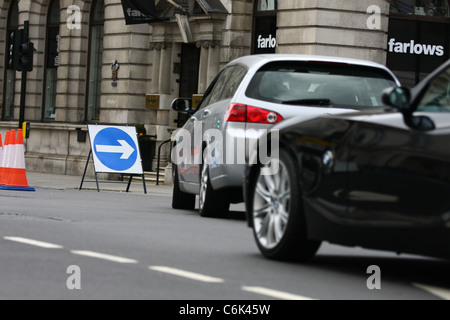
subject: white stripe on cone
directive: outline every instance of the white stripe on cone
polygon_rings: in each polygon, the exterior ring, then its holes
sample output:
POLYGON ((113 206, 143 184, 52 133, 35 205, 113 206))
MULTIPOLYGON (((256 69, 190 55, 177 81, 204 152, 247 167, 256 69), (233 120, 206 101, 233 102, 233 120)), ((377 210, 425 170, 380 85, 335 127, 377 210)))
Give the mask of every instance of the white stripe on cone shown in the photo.
POLYGON ((7 151, 5 166, 6 170, 6 173, 9 174, 9 169, 14 168, 15 155, 16 147, 15 143, 16 139, 16 135, 15 130, 11 130, 10 135, 11 135, 10 139, 11 138, 8 150, 7 151))
POLYGON ((15 154, 13 168, 16 169, 26 169, 25 164, 25 156, 24 145, 22 144, 16 144, 15 147, 15 154))

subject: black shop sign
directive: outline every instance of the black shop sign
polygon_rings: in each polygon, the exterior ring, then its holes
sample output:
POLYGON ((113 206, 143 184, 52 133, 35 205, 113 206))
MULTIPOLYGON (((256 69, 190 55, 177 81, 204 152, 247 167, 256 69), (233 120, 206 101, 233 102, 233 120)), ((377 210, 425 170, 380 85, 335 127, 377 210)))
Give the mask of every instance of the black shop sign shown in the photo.
POLYGON ((450 24, 440 22, 400 19, 391 18, 389 24, 387 51, 387 65, 391 70, 420 73, 429 73, 448 60, 450 48, 449 46, 450 24))

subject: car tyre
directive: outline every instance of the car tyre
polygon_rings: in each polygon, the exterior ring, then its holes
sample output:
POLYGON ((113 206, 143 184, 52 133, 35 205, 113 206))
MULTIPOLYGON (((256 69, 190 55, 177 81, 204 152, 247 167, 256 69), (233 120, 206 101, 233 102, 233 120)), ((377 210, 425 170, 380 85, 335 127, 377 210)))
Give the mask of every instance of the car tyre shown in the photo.
POLYGON ((261 252, 266 258, 283 261, 294 261, 305 262, 311 259, 316 253, 320 246, 321 242, 308 239, 306 222, 300 189, 299 180, 299 173, 292 157, 284 150, 280 150, 280 157, 276 160, 279 165, 276 173, 272 175, 262 175, 262 169, 260 169, 253 182, 251 210, 251 216, 254 236, 258 247, 261 252))
POLYGON ((199 204, 199 211, 201 217, 215 218, 225 218, 228 214, 230 206, 230 202, 227 200, 226 196, 223 191, 214 190, 211 184, 209 172, 209 168, 205 161, 201 169, 200 181, 199 204))
POLYGON ((193 194, 186 193, 181 190, 179 186, 179 181, 178 170, 177 166, 173 163, 173 188, 172 207, 173 209, 186 210, 194 210, 195 208, 195 204, 196 196, 193 194))

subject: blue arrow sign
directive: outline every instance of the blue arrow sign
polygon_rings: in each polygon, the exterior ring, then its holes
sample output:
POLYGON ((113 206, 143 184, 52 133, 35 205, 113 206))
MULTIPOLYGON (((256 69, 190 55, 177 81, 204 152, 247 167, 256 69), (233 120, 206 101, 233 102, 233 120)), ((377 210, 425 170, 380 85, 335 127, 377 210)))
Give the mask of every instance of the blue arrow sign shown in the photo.
POLYGON ((128 128, 121 129, 117 127, 99 127, 90 127, 90 131, 92 144, 92 150, 94 157, 94 165, 97 159, 100 163, 96 165, 97 172, 120 172, 124 173, 131 169, 133 174, 135 170, 142 171, 142 165, 140 162, 140 158, 136 135, 136 128, 128 128))

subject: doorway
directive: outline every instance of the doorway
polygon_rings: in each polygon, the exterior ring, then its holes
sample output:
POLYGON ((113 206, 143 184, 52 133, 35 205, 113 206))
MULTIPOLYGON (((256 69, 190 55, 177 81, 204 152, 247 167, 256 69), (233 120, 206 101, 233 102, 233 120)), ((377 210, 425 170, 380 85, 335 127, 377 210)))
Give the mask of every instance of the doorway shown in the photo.
MULTIPOLYGON (((194 44, 182 44, 181 61, 181 68, 179 84, 180 84, 179 91, 179 98, 192 98, 193 95, 198 93, 198 85, 199 75, 200 59, 201 49, 194 44)), ((177 121, 178 127, 182 127, 190 117, 179 113, 177 121)))

